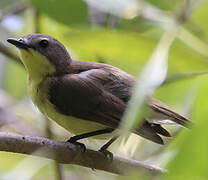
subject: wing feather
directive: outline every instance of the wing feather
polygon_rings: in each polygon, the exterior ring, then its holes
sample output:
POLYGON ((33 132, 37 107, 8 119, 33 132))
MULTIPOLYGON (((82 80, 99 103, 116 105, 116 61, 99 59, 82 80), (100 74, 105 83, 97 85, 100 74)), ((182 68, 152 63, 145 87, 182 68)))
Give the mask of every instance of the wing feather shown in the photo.
MULTIPOLYGON (((54 78, 51 84, 50 93, 50 100, 61 113, 99 123, 115 129, 118 127, 122 116, 126 108, 128 102, 131 96, 131 89, 135 82, 135 77, 132 76, 119 69, 109 65, 95 63, 91 66, 91 62, 81 62, 85 64, 81 69, 80 62, 72 61, 72 65, 74 73, 54 78)), ((157 124, 144 121, 144 123, 138 128, 133 131, 135 133, 156 143, 163 144, 163 140, 158 134, 169 137, 171 136, 159 123, 157 124)), ((151 97, 148 103, 150 108, 159 115, 166 115, 171 120, 186 127, 188 119, 176 113, 170 109, 163 103, 151 97)))

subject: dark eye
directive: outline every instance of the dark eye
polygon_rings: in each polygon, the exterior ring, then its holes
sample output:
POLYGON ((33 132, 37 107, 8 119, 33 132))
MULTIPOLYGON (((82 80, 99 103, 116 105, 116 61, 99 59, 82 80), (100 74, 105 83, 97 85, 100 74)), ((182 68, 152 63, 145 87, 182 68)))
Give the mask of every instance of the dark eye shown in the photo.
POLYGON ((40 44, 41 47, 46 48, 48 46, 49 42, 46 40, 41 40, 39 44, 40 44))

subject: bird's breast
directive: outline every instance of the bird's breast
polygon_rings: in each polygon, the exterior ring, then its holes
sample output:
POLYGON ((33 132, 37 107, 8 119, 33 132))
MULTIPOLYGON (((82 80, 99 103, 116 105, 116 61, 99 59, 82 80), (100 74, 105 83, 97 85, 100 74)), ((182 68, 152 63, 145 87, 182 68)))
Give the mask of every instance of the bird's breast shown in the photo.
MULTIPOLYGON (((55 106, 50 101, 50 94, 49 89, 51 81, 50 79, 46 79, 46 80, 40 82, 36 81, 29 81, 29 86, 28 84, 29 89, 29 93, 32 99, 33 103, 37 106, 41 113, 53 120, 61 126, 73 134, 77 135, 94 131, 107 128, 103 125, 96 122, 94 122, 77 118, 72 116, 65 115, 59 112, 55 106)), ((109 134, 105 135, 94 136, 96 137, 94 138, 103 139, 109 138, 113 135, 109 134)))

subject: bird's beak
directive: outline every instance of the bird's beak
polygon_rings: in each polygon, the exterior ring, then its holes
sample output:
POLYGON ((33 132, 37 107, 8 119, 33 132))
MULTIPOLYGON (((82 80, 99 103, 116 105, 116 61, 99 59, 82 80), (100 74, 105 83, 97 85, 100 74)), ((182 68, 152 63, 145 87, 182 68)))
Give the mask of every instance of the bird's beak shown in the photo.
POLYGON ((28 49, 29 48, 29 44, 28 46, 22 39, 10 38, 8 38, 7 41, 8 42, 14 45, 18 48, 24 49, 28 49))

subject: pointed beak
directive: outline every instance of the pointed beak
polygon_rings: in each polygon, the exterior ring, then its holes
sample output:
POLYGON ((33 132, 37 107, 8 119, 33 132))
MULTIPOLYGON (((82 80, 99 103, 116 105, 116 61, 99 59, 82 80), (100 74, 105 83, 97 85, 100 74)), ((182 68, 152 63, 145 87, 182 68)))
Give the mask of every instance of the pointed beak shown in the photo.
POLYGON ((7 41, 8 42, 14 45, 18 48, 23 49, 28 49, 30 46, 25 43, 22 39, 10 38, 8 38, 7 41))

